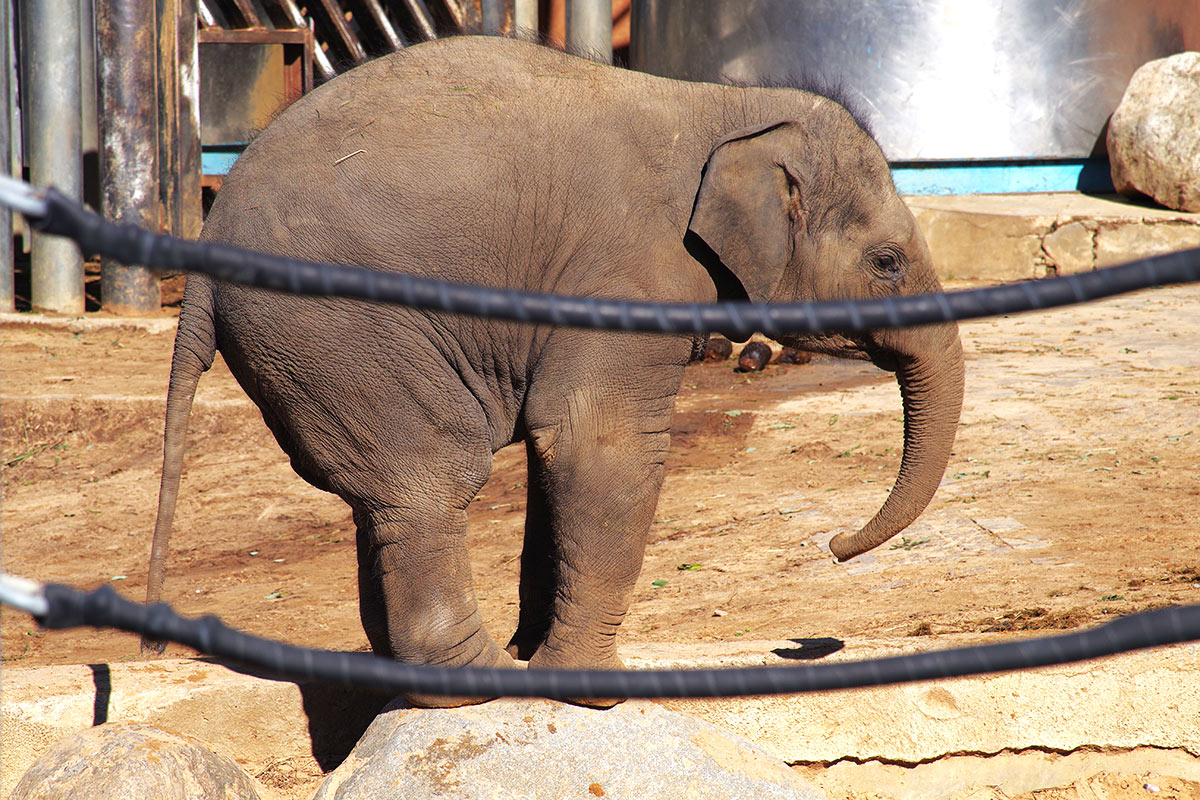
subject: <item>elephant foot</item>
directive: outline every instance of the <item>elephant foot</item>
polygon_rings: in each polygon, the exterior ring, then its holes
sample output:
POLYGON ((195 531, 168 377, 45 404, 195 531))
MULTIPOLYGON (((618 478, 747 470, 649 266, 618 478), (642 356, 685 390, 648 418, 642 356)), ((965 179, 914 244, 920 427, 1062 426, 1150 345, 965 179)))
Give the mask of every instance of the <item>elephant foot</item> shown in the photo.
MULTIPOLYGON (((417 693, 404 694, 405 701, 416 708, 453 708, 484 703, 497 698, 490 697, 446 696, 417 693)), ((470 662, 452 666, 464 666, 486 668, 517 668, 518 666, 510 655, 493 644, 489 644, 489 648, 470 662)))
MULTIPOLYGON (((603 658, 590 660, 578 657, 571 657, 543 645, 529 661, 529 669, 567 669, 624 671, 626 667, 615 651, 603 658)), ((602 710, 609 709, 625 701, 626 698, 563 698, 563 702, 578 706, 602 710)))

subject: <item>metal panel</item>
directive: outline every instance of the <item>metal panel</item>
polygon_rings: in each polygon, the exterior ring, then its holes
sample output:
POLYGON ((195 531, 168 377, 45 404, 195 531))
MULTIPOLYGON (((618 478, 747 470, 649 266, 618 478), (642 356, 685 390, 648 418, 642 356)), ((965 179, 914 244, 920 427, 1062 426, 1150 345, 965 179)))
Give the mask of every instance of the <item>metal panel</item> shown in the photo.
POLYGON ((253 31, 249 30, 228 31, 210 29, 199 32, 200 115, 201 125, 200 139, 206 146, 245 143, 285 107, 311 88, 311 33, 306 30, 253 31))
POLYGON ((1193 0, 797 0, 644 0, 634 3, 630 66, 652 73, 693 80, 750 82, 793 75, 818 75, 829 84, 840 84, 863 109, 890 159, 901 160, 1087 157, 1103 145, 1103 130, 1134 70, 1147 60, 1189 49, 1200 49, 1200 3, 1193 0))

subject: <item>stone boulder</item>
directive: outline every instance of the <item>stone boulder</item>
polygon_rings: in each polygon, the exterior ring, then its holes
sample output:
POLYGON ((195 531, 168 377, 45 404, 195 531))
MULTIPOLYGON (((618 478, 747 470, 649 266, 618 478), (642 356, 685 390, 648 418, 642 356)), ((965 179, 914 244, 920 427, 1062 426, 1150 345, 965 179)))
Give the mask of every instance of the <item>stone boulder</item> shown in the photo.
POLYGON ((1120 193, 1146 195, 1166 207, 1189 212, 1200 212, 1200 52, 1187 52, 1146 63, 1135 73, 1118 108, 1111 119, 1107 136, 1107 144, 1114 186, 1120 193))
POLYGON ((92 800, 139 800, 144 797, 159 800, 261 800, 260 786, 230 758, 217 754, 198 741, 140 723, 111 723, 90 728, 81 733, 62 739, 41 756, 19 781, 10 800, 66 800, 70 798, 88 798, 92 800))
POLYGON ((677 800, 700 798, 707 800, 816 800, 823 796, 784 763, 745 740, 712 725, 645 701, 630 701, 609 710, 586 709, 549 701, 508 699, 459 709, 412 709, 390 706, 373 722, 346 761, 326 778, 313 800, 381 800, 435 797, 445 800, 544 800, 602 797, 677 800))

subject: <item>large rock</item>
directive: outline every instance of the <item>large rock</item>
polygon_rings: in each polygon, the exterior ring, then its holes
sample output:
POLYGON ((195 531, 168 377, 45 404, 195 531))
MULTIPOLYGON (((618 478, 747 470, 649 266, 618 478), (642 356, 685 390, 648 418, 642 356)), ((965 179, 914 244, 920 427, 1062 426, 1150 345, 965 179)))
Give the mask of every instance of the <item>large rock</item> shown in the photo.
POLYGON ((1139 193, 1150 197, 1166 207, 1192 212, 1200 211, 1200 52, 1187 52, 1146 63, 1135 73, 1117 110, 1111 119, 1107 139, 1113 182, 1118 191, 1126 194, 1139 193))
POLYGON ((708 800, 815 800, 822 795, 783 763, 748 742, 714 726, 647 702, 632 701, 602 712, 541 700, 501 700, 461 709, 420 710, 390 707, 371 725, 347 760, 328 777, 313 800, 379 800, 435 797, 443 799, 498 800, 551 800, 602 797, 677 800, 701 798, 708 800))
POLYGON ((10 800, 66 800, 70 798, 88 798, 92 800, 139 800, 144 797, 159 800, 260 800, 261 795, 253 779, 228 757, 215 753, 198 741, 140 723, 111 723, 94 727, 60 741, 38 759, 17 784, 10 800))

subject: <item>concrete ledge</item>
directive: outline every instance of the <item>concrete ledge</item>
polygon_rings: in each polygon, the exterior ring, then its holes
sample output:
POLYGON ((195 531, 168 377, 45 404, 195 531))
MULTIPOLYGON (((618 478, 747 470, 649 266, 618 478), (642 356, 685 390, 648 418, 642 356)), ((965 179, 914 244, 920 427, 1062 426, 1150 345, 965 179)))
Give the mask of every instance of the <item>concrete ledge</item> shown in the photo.
POLYGON ((103 330, 134 330, 154 334, 174 333, 178 325, 178 316, 168 311, 158 316, 120 317, 102 313, 90 313, 85 316, 60 316, 36 312, 0 312, 0 327, 11 326, 38 326, 56 329, 64 329, 74 333, 82 333, 103 330))
MULTIPOLYGON (((1194 680, 1200 667, 1200 645, 1191 644, 1140 652, 1087 663, 976 678, 813 695, 663 702, 665 707, 698 717, 742 736, 792 765, 878 762, 904 765, 923 764, 951 755, 1009 753, 1030 749, 1063 753, 1089 749, 1118 750, 1152 748, 1200 757, 1200 697, 1194 680)), ((144 722, 196 738, 234 759, 253 776, 267 776, 281 764, 311 780, 296 787, 311 794, 321 774, 337 765, 389 698, 321 685, 299 685, 236 671, 202 659, 183 659, 110 664, 39 667, 5 666, 0 712, 0 752, 4 753, 0 795, 7 796, 26 769, 57 740, 102 721, 144 722)), ((851 641, 833 654, 837 642, 758 642, 626 647, 621 653, 632 668, 779 665, 867 658, 979 642, 979 638, 947 637, 890 641, 851 641)))
POLYGON ((1200 215, 1135 204, 1115 195, 1088 195, 1073 193, 1008 195, 912 196, 905 198, 927 238, 940 275, 946 278, 995 281, 1011 281, 1082 272, 1157 254, 1200 246, 1200 215))

